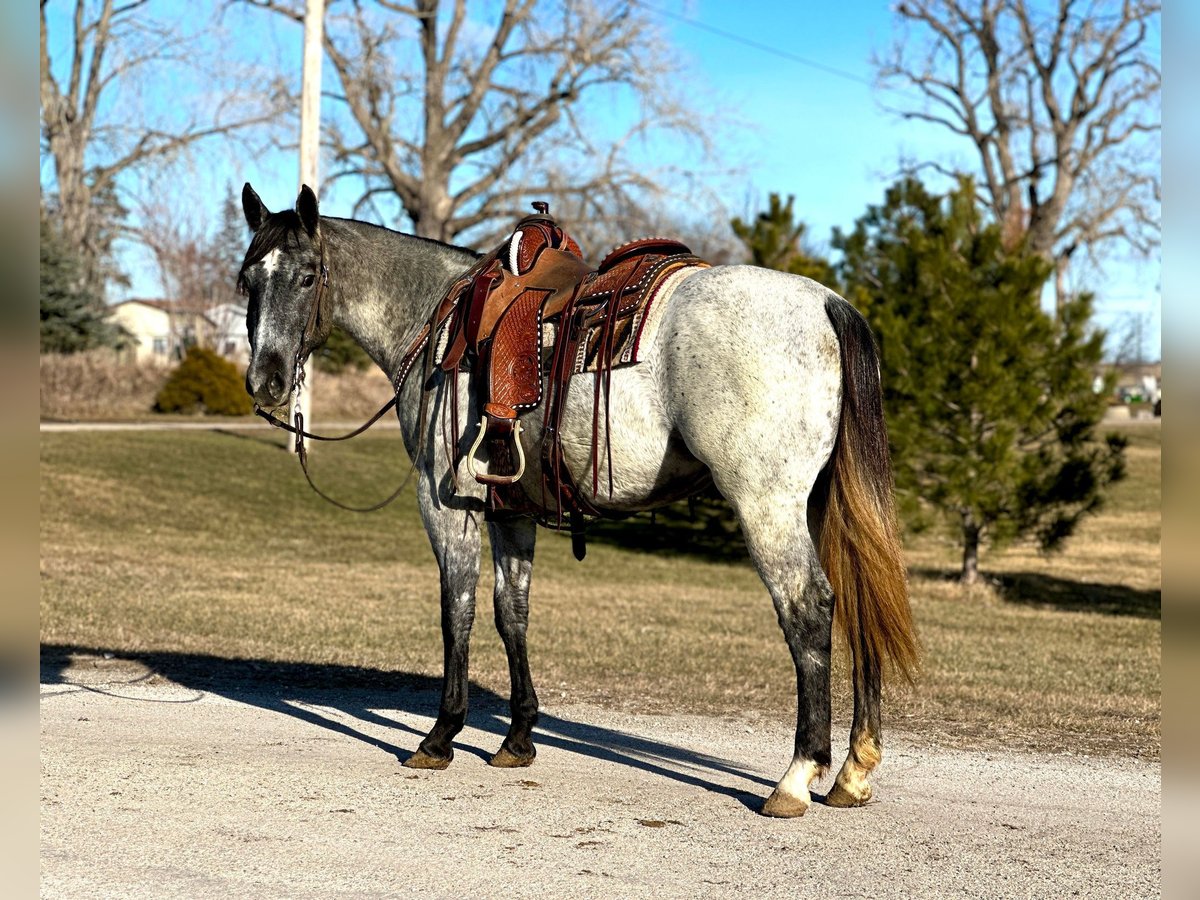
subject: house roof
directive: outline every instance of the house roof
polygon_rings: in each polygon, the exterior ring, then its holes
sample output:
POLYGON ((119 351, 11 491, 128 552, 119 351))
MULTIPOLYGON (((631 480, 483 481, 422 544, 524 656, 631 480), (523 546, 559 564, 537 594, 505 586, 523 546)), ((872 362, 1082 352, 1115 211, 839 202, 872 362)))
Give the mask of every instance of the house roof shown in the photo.
POLYGON ((201 308, 184 306, 173 300, 158 298, 130 298, 110 305, 114 307, 130 304, 138 304, 170 313, 185 313, 204 314, 205 310, 201 308))

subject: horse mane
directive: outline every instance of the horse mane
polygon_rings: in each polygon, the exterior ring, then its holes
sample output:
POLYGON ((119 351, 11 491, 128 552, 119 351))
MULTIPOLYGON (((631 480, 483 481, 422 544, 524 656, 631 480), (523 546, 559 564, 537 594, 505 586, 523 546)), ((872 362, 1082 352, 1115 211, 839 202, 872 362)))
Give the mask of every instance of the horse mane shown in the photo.
MULTIPOLYGON (((295 239, 298 247, 298 239, 303 227, 299 214, 293 210, 283 210, 269 215, 254 234, 238 273, 237 283, 240 287, 243 283, 243 276, 247 269, 261 261, 273 250, 286 244, 289 238, 295 239)), ((337 221, 346 222, 358 226, 364 226, 445 249, 455 251, 476 259, 483 255, 472 249, 433 239, 397 231, 378 224, 359 220, 333 218, 337 221)))
POLYGON ((433 238, 416 235, 373 222, 357 219, 338 217, 322 216, 322 218, 351 224, 357 226, 381 231, 410 240, 461 253, 474 257, 476 260, 482 257, 483 253, 472 248, 459 245, 433 238))

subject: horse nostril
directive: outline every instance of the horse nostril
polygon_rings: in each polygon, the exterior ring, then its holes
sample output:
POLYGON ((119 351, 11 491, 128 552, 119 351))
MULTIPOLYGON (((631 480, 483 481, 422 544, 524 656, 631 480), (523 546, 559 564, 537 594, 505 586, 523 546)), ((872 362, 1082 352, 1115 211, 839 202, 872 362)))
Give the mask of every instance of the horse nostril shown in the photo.
POLYGON ((272 376, 268 383, 268 390, 271 397, 274 401, 280 401, 283 397, 285 385, 282 375, 277 371, 272 376))

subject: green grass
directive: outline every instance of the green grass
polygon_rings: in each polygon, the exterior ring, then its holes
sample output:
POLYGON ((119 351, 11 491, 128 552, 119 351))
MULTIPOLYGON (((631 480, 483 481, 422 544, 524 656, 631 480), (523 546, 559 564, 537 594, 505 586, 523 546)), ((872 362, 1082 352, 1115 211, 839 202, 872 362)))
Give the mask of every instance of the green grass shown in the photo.
MULTIPOLYGON (((131 433, 52 433, 42 435, 41 638, 46 646, 104 649, 126 654, 183 653, 429 675, 441 674, 436 568, 411 496, 378 513, 360 516, 327 506, 306 487, 295 460, 271 439, 213 432, 131 433)), ((1061 554, 1047 558, 1022 545, 981 559, 990 583, 967 594, 949 579, 958 553, 946 540, 930 534, 909 542, 913 604, 927 658, 917 685, 890 687, 884 726, 902 726, 914 739, 972 747, 1028 747, 1152 757, 1159 753, 1160 679, 1160 430, 1155 426, 1131 426, 1130 476, 1061 554)), ((791 720, 795 702, 792 666, 767 594, 748 564, 681 552, 641 553, 614 542, 592 542, 585 563, 574 562, 568 539, 543 531, 531 599, 530 659, 543 701, 580 700, 644 711, 682 711, 791 720)), ((395 432, 314 450, 312 469, 318 482, 347 502, 369 503, 387 494, 408 470, 395 432)), ((471 667, 473 681, 502 695, 507 693, 507 667, 491 622, 491 565, 484 566, 471 667)), ((847 680, 835 676, 835 718, 849 717, 847 680)))

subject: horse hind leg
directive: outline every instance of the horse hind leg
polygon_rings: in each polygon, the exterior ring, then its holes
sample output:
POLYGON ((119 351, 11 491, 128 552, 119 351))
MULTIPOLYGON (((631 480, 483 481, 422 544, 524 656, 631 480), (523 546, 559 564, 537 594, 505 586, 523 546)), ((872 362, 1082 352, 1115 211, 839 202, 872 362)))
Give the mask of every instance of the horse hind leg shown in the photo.
POLYGON ((860 642, 858 652, 859 658, 853 667, 854 710, 848 754, 826 798, 827 805, 838 807, 854 807, 866 804, 872 798, 872 790, 867 778, 882 760, 881 700, 882 674, 879 662, 872 654, 868 644, 860 642))
POLYGON ((881 688, 879 672, 854 673, 854 714, 850 737, 849 753, 825 799, 829 806, 850 807, 865 805, 871 798, 872 790, 867 778, 882 760, 880 702, 881 688))
POLYGON ((507 521, 488 523, 495 570, 494 610, 496 626, 502 638, 507 655, 511 684, 510 707, 510 727, 499 751, 490 759, 490 765, 503 768, 531 766, 537 753, 532 740, 532 730, 538 720, 538 699, 532 683, 528 660, 526 639, 529 610, 528 600, 537 527, 531 519, 521 518, 507 521))
POLYGON ((833 592, 819 565, 818 554, 809 533, 803 504, 779 503, 778 498, 767 497, 759 504, 736 503, 748 548, 769 591, 795 666, 797 685, 797 719, 793 758, 788 768, 761 810, 764 815, 775 817, 794 817, 803 815, 811 804, 810 785, 824 775, 831 763, 830 711, 830 664, 833 592))

